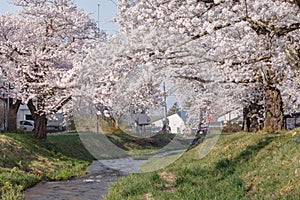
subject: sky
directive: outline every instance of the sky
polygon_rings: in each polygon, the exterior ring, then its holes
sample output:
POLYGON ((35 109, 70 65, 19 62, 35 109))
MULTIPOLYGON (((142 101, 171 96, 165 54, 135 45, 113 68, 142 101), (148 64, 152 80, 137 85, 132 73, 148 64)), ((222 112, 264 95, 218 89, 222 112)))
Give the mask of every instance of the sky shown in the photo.
MULTIPOLYGON (((73 0, 78 6, 80 8, 92 14, 91 16, 96 20, 94 21, 98 21, 98 3, 99 5, 99 10, 100 22, 99 27, 102 29, 107 31, 107 33, 112 34, 118 32, 119 28, 117 24, 117 23, 112 22, 113 19, 116 15, 117 9, 116 4, 117 0, 73 0)), ((14 6, 8 3, 10 1, 8 0, 0 0, 0 14, 2 14, 8 12, 13 12, 17 10, 17 7, 14 6)))

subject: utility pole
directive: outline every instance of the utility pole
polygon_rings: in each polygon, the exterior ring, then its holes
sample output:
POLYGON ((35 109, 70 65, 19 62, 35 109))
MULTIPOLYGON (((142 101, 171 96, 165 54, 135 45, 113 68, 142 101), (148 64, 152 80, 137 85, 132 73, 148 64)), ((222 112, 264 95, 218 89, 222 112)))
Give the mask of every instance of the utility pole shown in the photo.
POLYGON ((98 38, 100 41, 100 36, 101 38, 100 33, 100 4, 99 2, 97 6, 98 6, 97 16, 98 14, 97 19, 97 25, 98 31, 97 29, 98 33, 98 38))
POLYGON ((96 115, 96 132, 98 135, 99 131, 99 114, 97 110, 96 115))
POLYGON ((10 99, 8 93, 7 96, 7 103, 6 118, 6 122, 5 120, 6 124, 5 130, 7 131, 9 126, 9 122, 11 121, 8 120, 9 116, 7 115, 9 115, 10 103, 10 99))
POLYGON ((167 121, 167 104, 166 100, 167 96, 166 93, 165 82, 163 84, 163 89, 164 103, 164 119, 166 123, 167 121))
POLYGON ((3 108, 3 118, 2 122, 3 126, 3 130, 6 131, 6 116, 7 108, 5 96, 4 91, 2 94, 2 100, 3 106, 2 104, 3 108))
POLYGON ((167 100, 166 102, 167 97, 165 85, 165 81, 163 84, 163 88, 164 94, 163 93, 164 101, 164 120, 163 127, 163 131, 167 131, 169 132, 170 130, 169 125, 169 121, 167 117, 167 100))
POLYGON ((100 3, 98 3, 98 20, 97 23, 98 21, 97 25, 98 23, 98 28, 100 31, 100 3))

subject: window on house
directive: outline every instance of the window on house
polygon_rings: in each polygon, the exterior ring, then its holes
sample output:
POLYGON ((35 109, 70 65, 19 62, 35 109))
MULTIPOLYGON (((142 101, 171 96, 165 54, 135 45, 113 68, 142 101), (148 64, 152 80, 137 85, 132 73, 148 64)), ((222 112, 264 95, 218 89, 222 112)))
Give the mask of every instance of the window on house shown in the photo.
POLYGON ((33 120, 33 119, 32 115, 25 115, 25 120, 33 120))

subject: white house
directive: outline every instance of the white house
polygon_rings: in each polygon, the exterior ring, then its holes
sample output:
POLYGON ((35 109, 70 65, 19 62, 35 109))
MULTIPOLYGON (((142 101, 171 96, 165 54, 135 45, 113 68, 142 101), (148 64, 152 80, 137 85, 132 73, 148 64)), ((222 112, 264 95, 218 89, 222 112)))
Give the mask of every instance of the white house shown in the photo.
POLYGON ((20 121, 27 120, 33 120, 32 116, 27 106, 28 105, 25 105, 21 104, 17 113, 17 129, 20 129, 20 121))
MULTIPOLYGON (((178 134, 178 133, 182 134, 184 129, 186 128, 185 123, 185 117, 182 117, 178 114, 174 114, 167 117, 169 121, 169 125, 171 129, 171 133, 173 133, 178 134)), ((152 122, 152 125, 153 129, 159 129, 161 130, 163 126, 163 119, 164 121, 163 117, 162 119, 152 122)))

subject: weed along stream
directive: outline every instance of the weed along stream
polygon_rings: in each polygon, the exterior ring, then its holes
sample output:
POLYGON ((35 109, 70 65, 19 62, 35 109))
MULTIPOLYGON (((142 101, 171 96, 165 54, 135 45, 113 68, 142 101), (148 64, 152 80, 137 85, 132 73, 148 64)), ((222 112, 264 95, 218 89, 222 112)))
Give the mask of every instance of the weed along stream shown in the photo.
POLYGON ((25 197, 25 200, 83 200, 96 200, 103 199, 107 193, 110 185, 114 182, 119 178, 128 174, 137 172, 142 171, 143 166, 145 167, 145 171, 147 171, 147 167, 152 170, 158 159, 165 159, 169 157, 180 156, 183 151, 168 151, 170 152, 159 153, 161 154, 152 155, 150 159, 134 159, 131 157, 122 158, 107 160, 95 160, 88 168, 89 173, 82 177, 66 181, 52 182, 46 182, 40 183, 34 187, 26 190, 24 193, 25 197), (150 160, 151 166, 147 164, 150 160))

